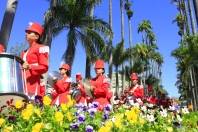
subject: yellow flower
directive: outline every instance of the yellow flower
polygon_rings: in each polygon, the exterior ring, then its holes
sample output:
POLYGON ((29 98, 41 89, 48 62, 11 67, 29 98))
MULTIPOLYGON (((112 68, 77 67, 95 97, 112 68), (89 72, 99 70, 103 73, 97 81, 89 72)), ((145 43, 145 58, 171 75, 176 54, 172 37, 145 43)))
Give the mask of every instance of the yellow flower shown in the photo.
POLYGON ((109 120, 105 122, 105 126, 111 128, 113 127, 113 124, 111 120, 109 120))
POLYGON ((71 99, 71 95, 67 95, 68 100, 67 105, 67 107, 72 107, 74 105, 75 101, 71 99))
POLYGON ((138 119, 138 115, 135 110, 130 110, 132 111, 128 111, 125 113, 128 121, 131 123, 136 123, 138 119))
POLYGON ((35 111, 36 115, 40 117, 41 116, 41 112, 40 109, 36 108, 35 110, 34 108, 34 113, 35 111))
POLYGON ((47 106, 51 104, 51 100, 48 96, 44 96, 43 99, 44 106, 45 105, 47 106))
POLYGON ((23 104, 22 100, 17 100, 15 103, 15 107, 18 109, 20 109, 23 105, 23 104))
POLYGON ((122 124, 121 119, 116 119, 114 123, 117 128, 121 128, 122 126, 122 124))
POLYGON ((13 126, 8 126, 4 128, 3 131, 4 132, 12 132, 13 130, 13 126))
POLYGON ((100 132, 111 132, 111 128, 104 126, 103 126, 97 131, 100 132))
POLYGON ((31 104, 28 104, 26 108, 28 110, 32 111, 34 108, 35 107, 31 104))
POLYGON ((71 112, 67 112, 66 116, 69 121, 72 121, 73 120, 73 116, 71 112))
POLYGON ((36 123, 32 128, 32 132, 40 132, 41 130, 44 126, 44 124, 42 123, 36 123))
POLYGON ((61 108, 63 112, 66 112, 68 110, 68 106, 65 104, 61 104, 61 108))
POLYGON ((145 122, 146 121, 142 118, 139 118, 139 121, 142 126, 145 122))
POLYGON ((64 116, 63 115, 61 112, 56 112, 55 114, 55 118, 57 122, 59 122, 63 121, 64 116))
POLYGON ((167 131, 169 132, 173 132, 173 128, 171 127, 167 127, 167 131))
POLYGON ((29 120, 30 116, 31 118, 32 113, 33 113, 31 109, 24 109, 21 114, 22 114, 22 118, 25 120, 29 120))
POLYGON ((6 119, 0 118, 0 127, 4 124, 5 120, 6 119))

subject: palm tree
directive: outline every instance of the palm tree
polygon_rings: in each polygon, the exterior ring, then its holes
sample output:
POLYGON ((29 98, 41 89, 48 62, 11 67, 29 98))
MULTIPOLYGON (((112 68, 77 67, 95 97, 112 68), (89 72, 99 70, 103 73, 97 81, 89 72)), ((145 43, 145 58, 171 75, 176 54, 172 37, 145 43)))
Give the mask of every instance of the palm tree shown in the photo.
MULTIPOLYGON (((112 37, 110 37, 108 46, 109 60, 109 77, 111 81, 112 77, 112 71, 113 67, 112 62, 113 64, 113 60, 112 47, 113 49, 112 42, 112 37)), ((113 29, 112 20, 112 0, 109 0, 109 24, 111 29, 113 29)))
POLYGON ((15 15, 18 3, 18 0, 8 0, 7 3, 6 10, 4 14, 4 16, 1 27, 0 36, 0 44, 3 44, 6 50, 8 43, 12 27, 15 15))
POLYGON ((149 44, 148 41, 148 37, 149 31, 150 33, 152 29, 151 24, 152 23, 148 20, 144 20, 139 24, 138 29, 138 33, 140 33, 141 31, 142 35, 142 42, 145 44, 149 44))
POLYGON ((89 2, 91 1, 57 1, 56 6, 52 8, 48 9, 48 10, 45 15, 48 21, 46 21, 46 25, 49 26, 53 25, 52 29, 51 30, 54 36, 58 35, 61 31, 65 29, 68 31, 67 36, 67 48, 63 56, 63 57, 66 63, 70 64, 72 66, 76 49, 77 42, 80 41, 82 45, 86 50, 94 48, 100 47, 105 44, 104 38, 100 36, 106 36, 107 39, 112 33, 108 24, 102 20, 95 17, 91 17, 89 14, 89 10, 92 6, 92 0, 90 4, 89 2), (97 45, 97 44, 101 44, 101 45, 97 45), (47 25, 50 24, 52 25, 47 25))
POLYGON ((195 34, 197 32, 196 27, 195 21, 192 11, 192 1, 191 0, 187 0, 188 10, 189 15, 190 19, 190 23, 191 27, 190 25, 192 32, 192 34, 195 34))
POLYGON ((195 17, 198 25, 198 0, 193 0, 193 4, 195 13, 195 17))

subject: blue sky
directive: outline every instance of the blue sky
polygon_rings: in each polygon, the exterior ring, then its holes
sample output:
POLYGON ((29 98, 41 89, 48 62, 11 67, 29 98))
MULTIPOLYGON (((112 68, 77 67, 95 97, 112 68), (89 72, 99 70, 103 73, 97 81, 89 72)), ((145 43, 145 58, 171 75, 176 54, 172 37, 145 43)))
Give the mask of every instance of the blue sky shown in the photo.
MULTIPOLYGON (((156 34, 157 42, 160 52, 164 58, 164 63, 162 69, 162 83, 169 93, 170 96, 179 96, 177 90, 175 86, 176 78, 176 61, 171 55, 171 51, 178 47, 179 36, 177 35, 178 29, 176 25, 171 22, 175 17, 177 13, 176 7, 170 3, 171 0, 133 0, 132 10, 135 12, 132 18, 132 40, 134 45, 139 42, 141 42, 141 35, 137 33, 137 29, 138 25, 142 20, 147 19, 151 21, 154 33, 156 34)), ((9 42, 9 47, 25 42, 25 29, 28 23, 36 21, 43 24, 44 13, 48 8, 49 4, 47 0, 19 0, 18 6, 9 42)), ((65 50, 66 46, 66 31, 62 31, 57 37, 53 39, 52 45, 52 49, 50 55, 50 71, 57 70, 60 65, 61 61, 61 57, 65 50)), ((113 0, 113 30, 114 34, 113 43, 114 45, 121 40, 120 21, 119 0, 113 0)), ((73 67, 72 76, 74 76, 78 71, 84 74, 85 64, 85 60, 84 51, 79 42, 77 49, 74 63, 73 67)), ((101 18, 108 21, 108 0, 104 0, 95 10, 95 15, 99 18, 101 18)), ((1 0, 0 5, 0 23, 2 23, 3 16, 5 9, 7 0, 1 0)), ((127 48, 129 46, 128 41, 128 31, 127 18, 125 15, 125 44, 127 48)))

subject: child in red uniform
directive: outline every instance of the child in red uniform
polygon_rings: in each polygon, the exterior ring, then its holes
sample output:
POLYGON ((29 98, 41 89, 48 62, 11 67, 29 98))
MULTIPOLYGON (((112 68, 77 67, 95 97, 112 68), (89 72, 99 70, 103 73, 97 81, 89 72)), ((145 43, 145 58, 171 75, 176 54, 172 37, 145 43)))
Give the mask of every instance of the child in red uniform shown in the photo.
POLYGON ((40 81, 42 74, 46 73, 48 70, 48 65, 49 47, 47 46, 45 46, 39 43, 39 40, 44 30, 42 26, 40 24, 36 23, 30 23, 29 27, 25 30, 26 34, 26 39, 29 44, 29 48, 25 51, 22 52, 21 56, 24 62, 22 66, 24 70, 25 70, 23 75, 25 79, 25 83, 24 81, 25 87, 25 92, 29 97, 30 99, 34 99, 35 96, 41 94, 40 85, 40 81))
POLYGON ((110 84, 107 78, 104 74, 105 70, 104 72, 104 61, 102 60, 97 60, 95 63, 95 67, 96 77, 92 79, 91 80, 91 86, 93 93, 94 100, 92 101, 100 103, 99 104, 99 109, 101 110, 108 104, 110 104, 110 100, 112 96, 112 93, 109 88, 110 88, 110 84))
POLYGON ((70 73, 70 66, 67 64, 63 64, 59 69, 60 71, 60 75, 61 73, 62 78, 58 80, 55 79, 54 88, 54 92, 52 92, 52 104, 59 105, 63 103, 67 103, 68 102, 68 98, 67 97, 69 94, 70 86, 71 82, 70 73))

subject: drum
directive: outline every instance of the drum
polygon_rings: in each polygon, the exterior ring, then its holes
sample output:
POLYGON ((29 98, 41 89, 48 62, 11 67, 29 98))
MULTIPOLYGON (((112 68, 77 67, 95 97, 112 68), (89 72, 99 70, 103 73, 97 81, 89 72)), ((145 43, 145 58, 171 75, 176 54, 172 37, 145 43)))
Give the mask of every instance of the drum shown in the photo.
POLYGON ((24 85, 23 85, 24 80, 22 74, 22 69, 21 65, 23 62, 24 61, 20 58, 14 55, 3 53, 4 54, 0 54, 0 101, 0 106, 4 105, 5 101, 7 100, 4 100, 12 97, 13 100, 16 96, 17 100, 18 98, 22 98, 26 100, 26 95, 24 95, 24 85))
POLYGON ((73 99, 78 102, 80 100, 81 96, 81 92, 78 88, 74 87, 76 88, 71 88, 70 93, 70 94, 72 98, 73 99))

